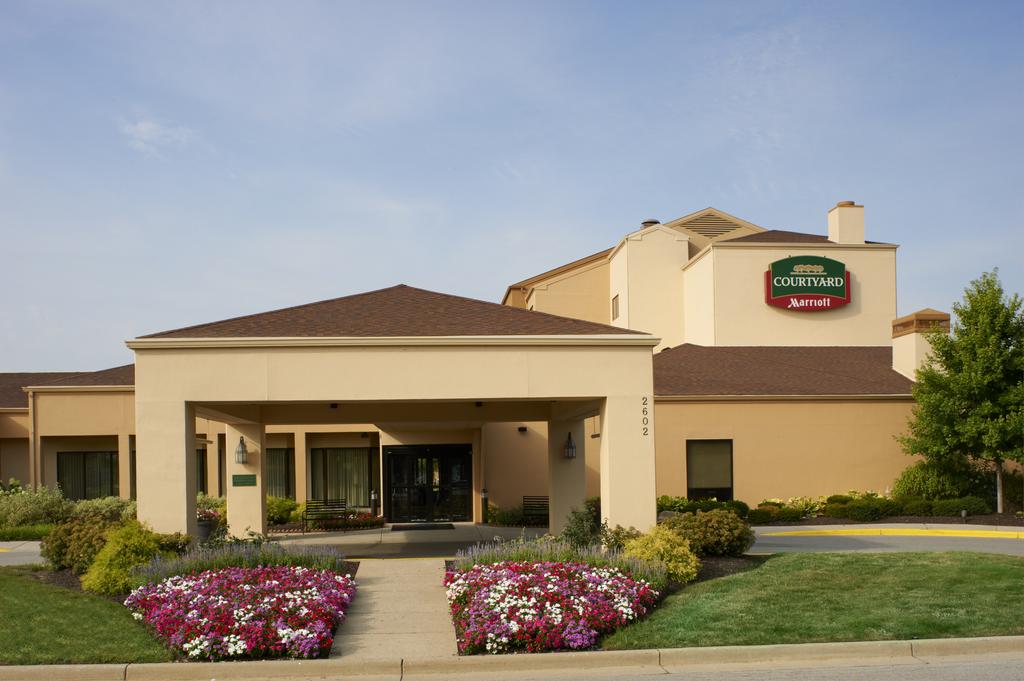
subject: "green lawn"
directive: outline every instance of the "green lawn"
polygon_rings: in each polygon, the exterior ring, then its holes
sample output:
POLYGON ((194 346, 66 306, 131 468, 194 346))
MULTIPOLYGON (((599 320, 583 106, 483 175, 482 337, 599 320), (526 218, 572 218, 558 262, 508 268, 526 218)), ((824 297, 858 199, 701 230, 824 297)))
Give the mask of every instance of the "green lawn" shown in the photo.
POLYGON ((127 609, 114 601, 65 588, 39 582, 26 574, 27 568, 0 568, 0 664, 48 664, 63 663, 154 662, 171 660, 171 654, 150 636, 140 624, 134 621, 127 609))
POLYGON ((667 598, 648 619, 621 630, 604 640, 604 648, 619 649, 929 638, 1024 634, 1024 558, 1001 555, 958 553, 817 553, 776 555, 752 570, 693 585, 667 598))

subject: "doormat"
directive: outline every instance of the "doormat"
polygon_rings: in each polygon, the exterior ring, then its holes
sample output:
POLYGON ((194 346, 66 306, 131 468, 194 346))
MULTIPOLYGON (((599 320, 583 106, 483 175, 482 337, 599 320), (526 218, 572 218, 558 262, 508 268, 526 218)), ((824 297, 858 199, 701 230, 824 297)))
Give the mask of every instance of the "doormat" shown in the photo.
POLYGON ((422 523, 417 523, 395 524, 391 525, 391 531, 405 531, 428 530, 455 530, 454 525, 450 523, 434 523, 424 522, 422 523))

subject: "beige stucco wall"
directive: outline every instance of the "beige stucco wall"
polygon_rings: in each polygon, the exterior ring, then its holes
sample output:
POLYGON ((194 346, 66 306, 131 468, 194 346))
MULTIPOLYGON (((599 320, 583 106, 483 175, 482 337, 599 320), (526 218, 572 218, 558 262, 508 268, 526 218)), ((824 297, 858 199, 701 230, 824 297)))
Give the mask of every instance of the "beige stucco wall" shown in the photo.
POLYGON ((865 400, 823 401, 806 400, 802 401, 692 402, 657 402, 657 487, 659 495, 686 496, 686 439, 733 439, 734 497, 754 505, 767 498, 828 495, 852 490, 885 492, 901 471, 914 461, 901 450, 895 436, 906 431, 912 401, 869 401, 865 400))
MULTIPOLYGON (((654 464, 653 437, 642 437, 638 426, 640 400, 652 394, 651 349, 635 340, 602 339, 598 345, 577 337, 560 341, 545 339, 537 345, 523 339, 463 346, 463 339, 450 344, 368 345, 213 348, 201 347, 163 348, 136 341, 136 411, 138 418, 138 491, 140 516, 159 530, 195 530, 189 497, 188 432, 189 403, 286 403, 352 401, 367 402, 405 400, 496 401, 521 400, 538 404, 569 404, 565 400, 603 401, 602 418, 606 433, 616 424, 612 438, 602 437, 601 463, 611 474, 602 478, 602 496, 606 498, 609 518, 622 525, 649 526, 654 520, 654 464)), ((258 421, 260 412, 257 406, 248 411, 258 421)), ((416 410, 403 420, 415 420, 416 410)))
POLYGON ((483 426, 484 485, 488 490, 490 501, 501 508, 509 508, 521 505, 523 496, 547 496, 549 492, 547 469, 548 448, 547 443, 547 426, 545 422, 490 423, 483 426), (517 432, 520 426, 527 428, 525 433, 517 432))
POLYGON ((34 392, 34 405, 37 433, 41 436, 70 435, 110 435, 133 432, 135 426, 134 395, 131 390, 120 392, 34 392))
POLYGON ((896 247, 862 246, 851 245, 823 247, 801 245, 785 245, 766 247, 762 245, 716 244, 711 248, 714 261, 714 285, 703 295, 714 298, 714 345, 802 345, 887 346, 891 341, 891 324, 896 315, 896 247), (771 262, 795 255, 815 255, 828 257, 843 262, 851 276, 851 303, 839 309, 812 312, 787 310, 767 305, 764 298, 764 274, 771 262))
POLYGON ((0 410, 0 438, 29 438, 29 414, 26 408, 25 410, 0 410))
POLYGON ((630 235, 624 240, 622 248, 628 260, 627 270, 628 288, 628 314, 629 328, 649 333, 662 340, 655 351, 663 347, 673 347, 683 341, 684 282, 682 268, 689 261, 689 241, 685 234, 659 225, 630 235))
POLYGON ((715 261, 711 250, 700 253, 683 271, 683 302, 684 342, 700 345, 710 346, 715 345, 715 261))
POLYGON ((527 303, 533 310, 606 324, 610 322, 609 265, 605 260, 584 265, 534 285, 527 303))
POLYGON ((916 380, 916 371, 927 362, 931 354, 931 347, 926 333, 910 333, 892 339, 893 355, 893 368, 900 373, 912 380, 916 380))
POLYGON ((611 255, 609 259, 609 281, 608 298, 609 312, 611 308, 611 300, 618 295, 618 316, 613 319, 609 317, 612 325, 624 328, 631 328, 630 323, 630 308, 628 255, 626 249, 619 246, 611 255))
POLYGON ((5 485, 12 478, 27 484, 30 479, 29 454, 29 442, 27 438, 0 438, 0 479, 5 485))

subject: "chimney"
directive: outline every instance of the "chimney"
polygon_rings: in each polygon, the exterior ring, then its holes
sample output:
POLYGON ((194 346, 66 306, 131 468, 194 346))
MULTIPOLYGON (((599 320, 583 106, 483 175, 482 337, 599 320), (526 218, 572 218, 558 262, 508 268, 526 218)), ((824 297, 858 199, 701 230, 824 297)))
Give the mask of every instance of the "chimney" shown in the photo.
POLYGON ((931 350, 926 334, 934 330, 948 334, 950 329, 950 314, 932 309, 924 309, 892 321, 892 355, 893 369, 914 381, 917 369, 926 363, 931 350))
POLYGON ((647 219, 641 222, 641 228, 645 229, 652 227, 656 225, 661 224, 659 220, 651 218, 652 219, 647 219))
POLYGON ((863 244, 865 232, 864 225, 864 208, 853 201, 841 201, 828 212, 828 237, 830 241, 841 244, 863 244))

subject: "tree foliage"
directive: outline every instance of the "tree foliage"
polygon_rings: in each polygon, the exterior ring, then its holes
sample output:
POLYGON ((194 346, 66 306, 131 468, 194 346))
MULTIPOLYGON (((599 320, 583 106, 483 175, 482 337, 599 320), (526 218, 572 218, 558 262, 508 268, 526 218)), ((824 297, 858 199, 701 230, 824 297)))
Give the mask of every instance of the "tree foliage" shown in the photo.
POLYGON ((1024 316, 1019 295, 1006 296, 996 270, 970 282, 962 301, 953 305, 955 320, 950 334, 937 331, 928 335, 932 360, 918 371, 913 391, 916 402, 908 434, 900 440, 906 452, 922 456, 939 465, 953 469, 963 469, 982 462, 990 462, 1000 474, 1003 462, 1009 460, 1024 461, 1024 316))

